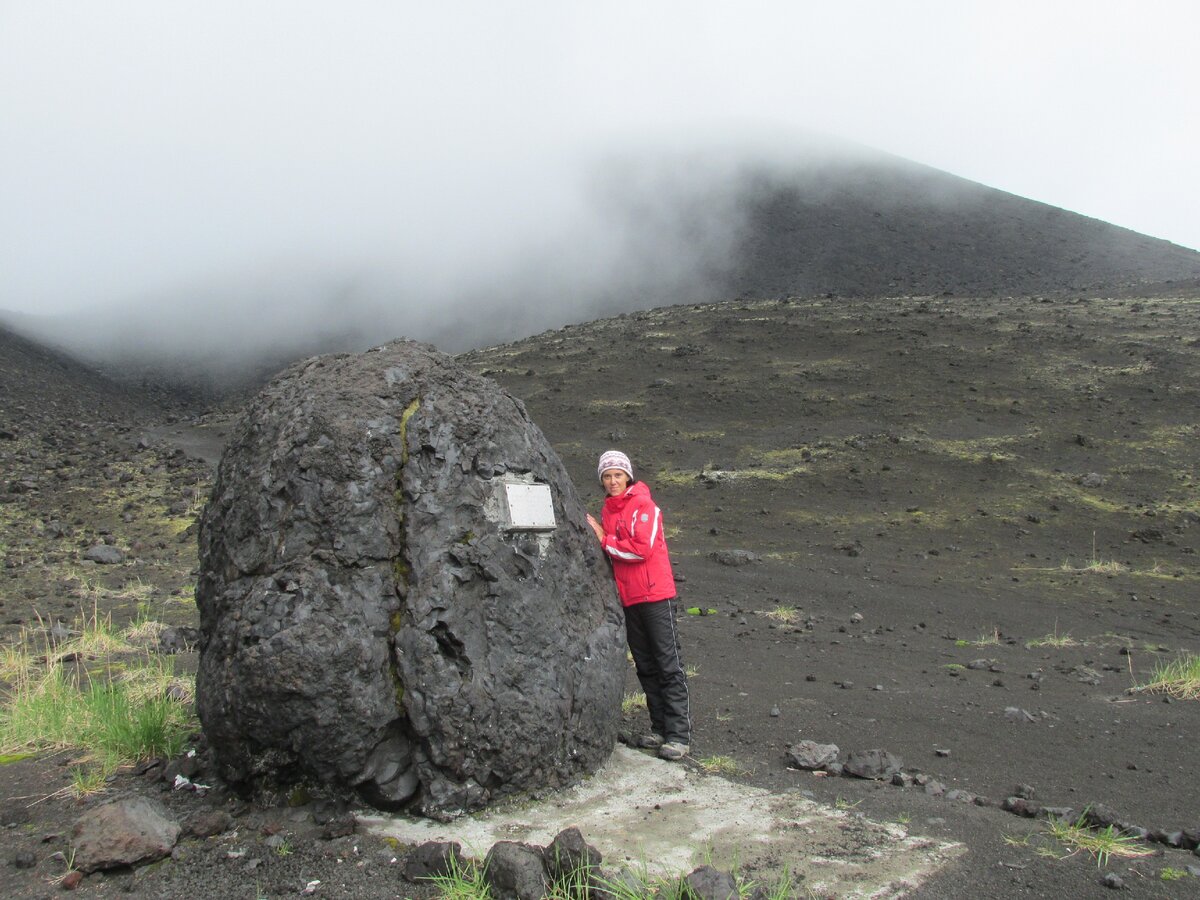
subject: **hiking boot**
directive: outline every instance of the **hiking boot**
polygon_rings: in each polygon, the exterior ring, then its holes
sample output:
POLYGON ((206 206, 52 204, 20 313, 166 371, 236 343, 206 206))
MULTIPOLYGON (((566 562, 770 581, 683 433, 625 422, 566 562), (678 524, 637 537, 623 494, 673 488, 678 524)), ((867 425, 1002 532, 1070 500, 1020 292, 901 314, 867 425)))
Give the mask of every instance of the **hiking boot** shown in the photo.
POLYGON ((637 746, 644 749, 657 749, 663 746, 665 739, 660 735, 656 733, 648 733, 640 737, 637 742, 637 746))
POLYGON ((690 749, 689 745, 676 742, 665 742, 659 747, 658 752, 659 757, 665 760, 672 761, 678 761, 684 758, 688 754, 690 749))

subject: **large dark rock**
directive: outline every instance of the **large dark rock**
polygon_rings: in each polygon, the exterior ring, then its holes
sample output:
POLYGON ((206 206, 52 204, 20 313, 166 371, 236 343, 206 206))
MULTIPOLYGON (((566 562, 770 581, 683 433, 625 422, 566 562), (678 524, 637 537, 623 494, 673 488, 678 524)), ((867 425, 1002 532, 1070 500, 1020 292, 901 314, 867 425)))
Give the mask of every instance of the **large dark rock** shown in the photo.
POLYGON ((292 367, 271 383, 250 406, 223 457, 200 531, 201 658, 197 678, 197 708, 223 778, 252 788, 309 779, 383 807, 415 806, 430 816, 447 817, 481 806, 506 793, 566 785, 599 768, 615 745, 624 675, 623 623, 618 602, 582 505, 560 461, 521 404, 492 382, 462 370, 449 357, 426 346, 399 341, 362 354, 318 357, 292 367), (506 517, 505 482, 549 485, 556 526, 550 531, 512 530, 506 517))

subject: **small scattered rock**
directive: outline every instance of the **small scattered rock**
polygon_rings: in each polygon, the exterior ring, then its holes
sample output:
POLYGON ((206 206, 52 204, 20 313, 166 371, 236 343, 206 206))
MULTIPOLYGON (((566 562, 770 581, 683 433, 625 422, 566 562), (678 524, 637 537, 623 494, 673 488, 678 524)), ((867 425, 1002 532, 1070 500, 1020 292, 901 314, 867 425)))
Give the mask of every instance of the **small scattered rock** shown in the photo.
POLYGON ((737 549, 726 549, 711 552, 710 557, 721 565, 732 567, 739 567, 760 561, 759 555, 750 551, 737 549))
POLYGON ((60 881, 60 885, 63 890, 72 891, 78 888, 84 878, 84 873, 78 870, 71 870, 66 873, 60 881))
POLYGON ((1113 889, 1122 889, 1125 887, 1123 879, 1115 873, 1109 872, 1104 875, 1101 882, 1105 887, 1113 889))
POLYGON ((535 846, 513 841, 498 841, 487 853, 484 864, 484 877, 494 896, 502 900, 542 900, 546 892, 547 882, 542 851, 535 846))
POLYGON ((1089 806, 1085 812, 1085 818, 1089 826, 1104 829, 1112 825, 1116 830, 1123 830, 1125 824, 1116 811, 1105 805, 1097 803, 1089 806))
POLYGON ((1035 722, 1038 718, 1025 709, 1016 707, 1007 707, 1005 710, 1005 717, 1011 721, 1025 723, 1035 722))
POLYGON ((904 767, 901 759, 885 750, 879 749, 872 749, 863 751, 852 751, 844 764, 844 771, 856 777, 868 779, 878 779, 889 778, 904 767))
POLYGON ((404 878, 414 882, 420 879, 450 875, 456 871, 461 871, 463 867, 462 848, 458 842, 430 841, 416 846, 406 859, 403 871, 404 878))
POLYGON ((1052 818, 1064 821, 1072 821, 1076 818, 1073 808, 1069 807, 1059 807, 1043 806, 1040 810, 1040 817, 1045 818, 1052 818))
POLYGON ((181 776, 186 779, 193 780, 200 771, 199 761, 194 751, 192 751, 168 762, 162 769, 162 779, 169 784, 175 784, 177 777, 181 776))
POLYGON ((357 821, 354 815, 348 811, 341 814, 331 817, 325 824, 322 830, 322 838, 326 840, 332 840, 354 834, 357 826, 357 821))
POLYGON ((188 819, 186 825, 187 834, 199 838, 207 838, 226 832, 233 823, 233 818, 227 811, 214 809, 205 809, 197 812, 188 819))
POLYGON ((1155 842, 1178 849, 1183 847, 1183 835, 1181 831, 1167 831, 1163 829, 1157 829, 1150 832, 1150 839, 1155 842))
POLYGON ((837 760, 840 750, 836 744, 822 744, 809 740, 804 740, 787 749, 787 753, 790 763, 798 768, 809 770, 821 769, 837 760))
POLYGON ((735 900, 739 895, 737 886, 733 876, 729 873, 718 870, 711 866, 705 865, 696 869, 684 878, 684 894, 697 900, 735 900))
POLYGON ((82 554, 83 558, 100 564, 119 564, 125 559, 124 555, 118 548, 105 544, 99 544, 91 547, 82 554))
POLYGON ((1025 818, 1033 818, 1037 817, 1041 809, 1040 805, 1028 799, 1022 797, 1010 796, 1002 802, 1001 807, 1003 810, 1025 818))
POLYGON ((158 652, 168 655, 191 651, 198 645, 200 637, 199 629, 191 626, 168 626, 159 633, 158 640, 158 652))
POLYGON ((1145 543, 1159 543, 1165 540, 1166 536, 1160 528, 1145 528, 1135 530, 1130 533, 1130 538, 1145 543))
POLYGON ((601 852, 586 841, 577 827, 572 826, 559 832, 543 852, 546 869, 552 879, 560 880, 575 872, 596 870, 604 861, 601 852))
POLYGON ((37 856, 31 851, 27 850, 23 850, 16 853, 11 862, 14 867, 18 869, 27 869, 34 868, 37 863, 37 856))

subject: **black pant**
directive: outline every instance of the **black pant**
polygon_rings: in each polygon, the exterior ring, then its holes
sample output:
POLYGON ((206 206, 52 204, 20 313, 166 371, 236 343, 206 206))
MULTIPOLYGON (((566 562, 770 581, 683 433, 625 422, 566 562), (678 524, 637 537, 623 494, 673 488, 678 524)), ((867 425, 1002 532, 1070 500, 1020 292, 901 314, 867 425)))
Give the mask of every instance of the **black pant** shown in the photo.
POLYGON ((645 693, 653 731, 668 741, 691 746, 690 706, 687 681, 681 658, 672 599, 635 604, 624 608, 628 644, 635 664, 638 678, 645 693))

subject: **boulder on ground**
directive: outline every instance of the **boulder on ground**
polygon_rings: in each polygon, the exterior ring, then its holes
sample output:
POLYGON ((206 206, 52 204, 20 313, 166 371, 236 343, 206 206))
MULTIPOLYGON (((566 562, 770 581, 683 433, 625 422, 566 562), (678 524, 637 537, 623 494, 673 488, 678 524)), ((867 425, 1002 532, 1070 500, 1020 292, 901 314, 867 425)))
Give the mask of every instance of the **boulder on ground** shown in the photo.
POLYGON ((888 779, 903 768, 903 763, 901 759, 888 751, 879 749, 850 751, 844 766, 845 772, 856 777, 868 779, 888 779))
POLYGON ((120 564, 124 559, 124 555, 118 548, 104 544, 99 544, 89 548, 83 552, 82 557, 87 560, 101 564, 120 564))
POLYGON ((792 765, 798 768, 809 770, 821 769, 831 763, 837 761, 840 751, 839 747, 835 744, 823 744, 810 740, 803 740, 787 749, 787 755, 792 765))
POLYGON ((464 873, 466 866, 462 854, 462 846, 457 842, 431 841, 420 844, 412 850, 405 861, 403 873, 405 878, 412 881, 442 877, 452 877, 457 873, 464 873))
POLYGON ((145 797, 132 797, 108 802, 84 814, 74 825, 72 835, 73 867, 83 873, 128 866, 160 859, 169 854, 177 842, 181 828, 159 803, 145 797))
POLYGON ((736 881, 730 873, 719 870, 709 865, 703 865, 686 876, 683 883, 685 895, 696 900, 737 900, 739 893, 736 881))
POLYGON ((543 852, 546 870, 552 880, 565 882, 581 874, 585 880, 598 870, 603 861, 603 857, 599 850, 588 843, 577 827, 571 826, 559 832, 543 852))
POLYGON ((543 900, 548 885, 542 849, 525 843, 508 841, 499 841, 492 846, 485 858, 483 869, 490 895, 498 900, 543 900))
POLYGON ((761 556, 751 551, 740 549, 721 549, 710 553, 711 558, 722 565, 733 567, 738 567, 761 561, 761 556))
POLYGON ((623 625, 619 603, 579 498, 562 464, 518 400, 428 346, 398 341, 361 354, 318 357, 295 365, 269 384, 247 410, 224 454, 200 528, 201 656, 197 678, 197 707, 222 778, 246 788, 309 780, 383 808, 413 807, 438 818, 453 816, 515 791, 565 786, 598 769, 615 746, 625 671, 623 625))

